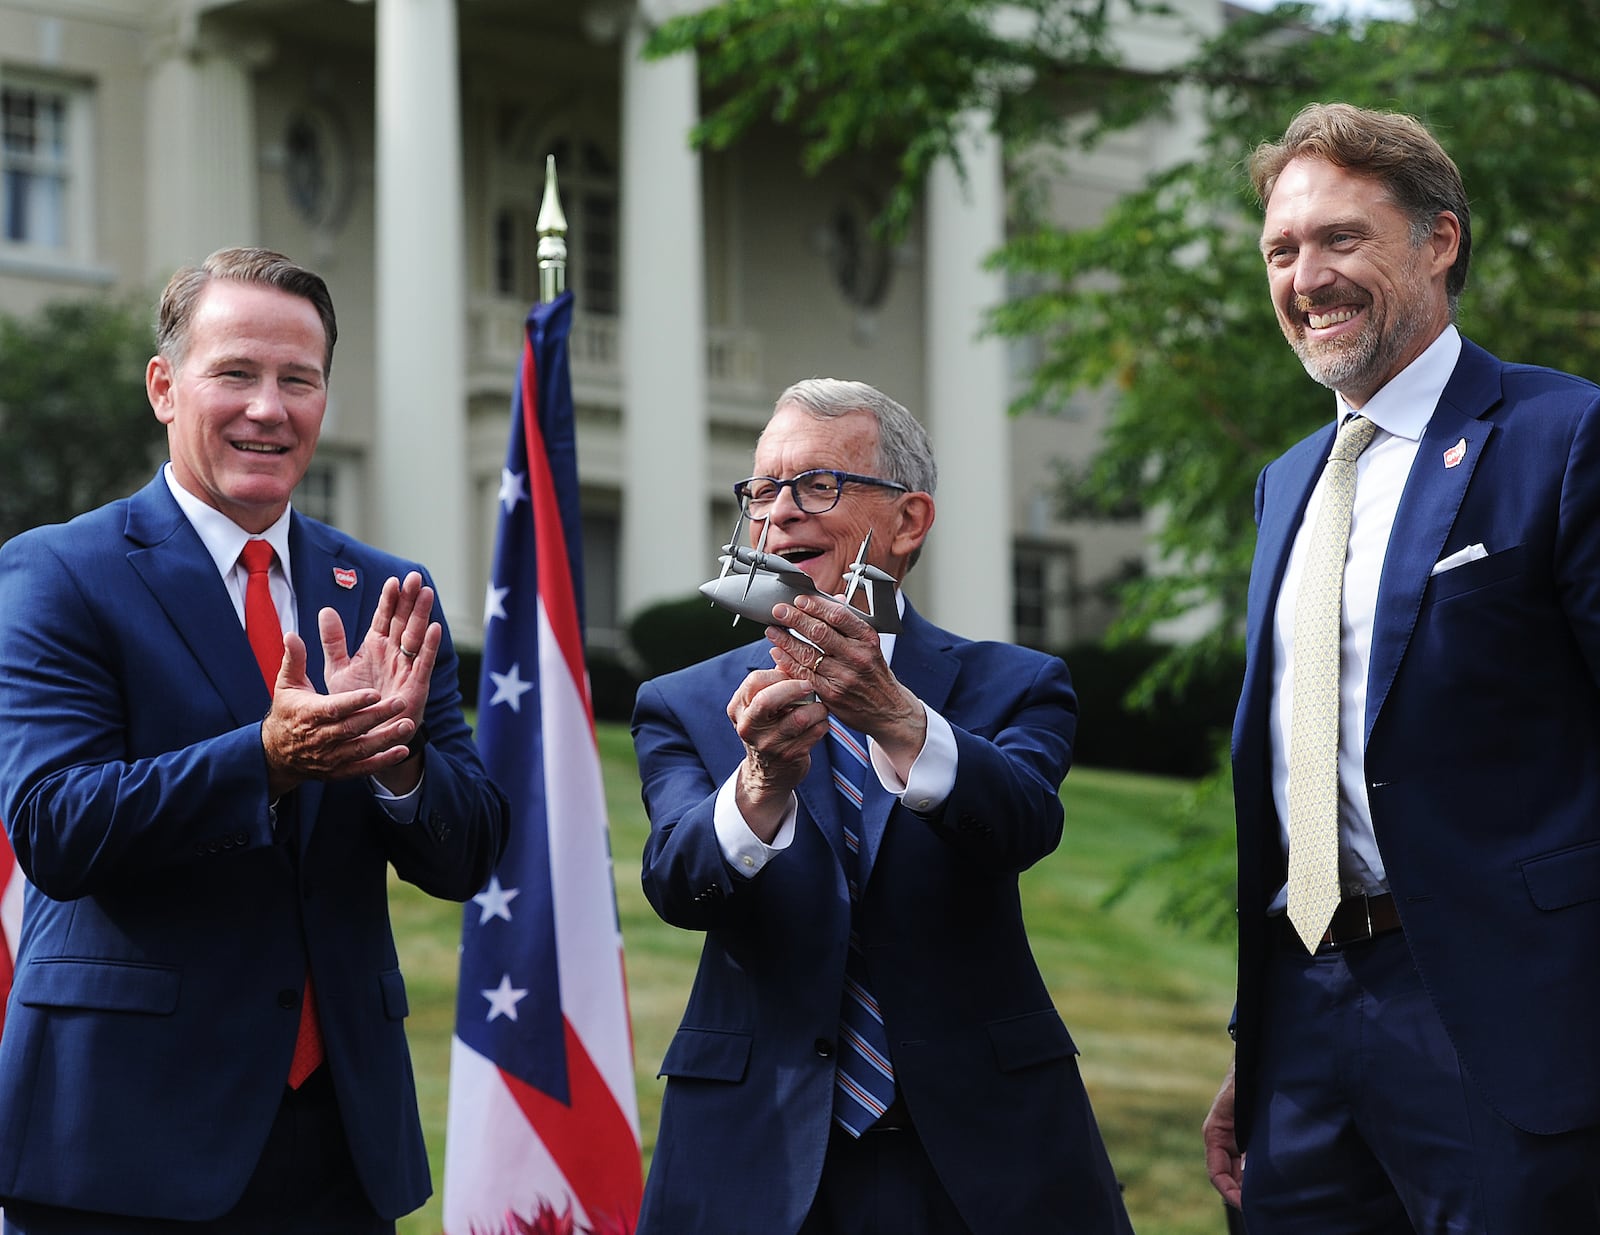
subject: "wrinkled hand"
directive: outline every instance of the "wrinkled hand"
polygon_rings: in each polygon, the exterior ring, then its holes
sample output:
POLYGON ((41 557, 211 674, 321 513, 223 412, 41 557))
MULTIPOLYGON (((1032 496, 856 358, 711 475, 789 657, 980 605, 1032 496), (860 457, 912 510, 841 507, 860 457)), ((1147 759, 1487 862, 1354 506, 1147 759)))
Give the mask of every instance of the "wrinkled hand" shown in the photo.
POLYGON ((926 713, 918 698, 898 681, 883 657, 878 634, 855 609, 839 600, 817 594, 802 594, 791 604, 778 604, 772 612, 776 625, 766 630, 776 667, 789 677, 809 683, 823 705, 843 723, 870 736, 904 779, 926 739, 926 713))
POLYGON ((741 683, 727 706, 727 713, 746 749, 735 787, 736 800, 748 824, 765 843, 773 839, 788 808, 790 794, 810 770, 811 751, 827 731, 828 711, 813 699, 810 685, 777 669, 752 671, 741 683))
POLYGON ((435 660, 442 637, 442 626, 430 622, 435 596, 432 588, 423 586, 421 575, 413 570, 402 582, 392 577, 385 582, 370 627, 354 656, 348 654, 344 629, 335 610, 325 608, 318 614, 319 630, 325 654, 325 678, 329 693, 363 688, 376 690, 385 697, 398 696, 406 700, 408 714, 420 723, 435 660))
POLYGON ((430 621, 435 595, 413 571, 402 581, 386 580, 370 628, 353 656, 349 654, 345 633, 337 612, 326 607, 317 616, 324 653, 327 695, 320 694, 307 676, 305 645, 296 635, 285 635, 285 657, 274 692, 272 709, 263 724, 262 739, 269 767, 269 791, 274 798, 305 781, 375 776, 392 793, 403 794, 415 788, 421 775, 420 758, 409 759, 407 745, 421 724, 442 632, 440 624, 430 621))
POLYGON ((1203 1123, 1203 1135, 1207 1170, 1213 1185, 1226 1202, 1235 1207, 1240 1207, 1243 1158, 1237 1143, 1235 1116, 1235 1067, 1231 1062, 1228 1073, 1203 1123))

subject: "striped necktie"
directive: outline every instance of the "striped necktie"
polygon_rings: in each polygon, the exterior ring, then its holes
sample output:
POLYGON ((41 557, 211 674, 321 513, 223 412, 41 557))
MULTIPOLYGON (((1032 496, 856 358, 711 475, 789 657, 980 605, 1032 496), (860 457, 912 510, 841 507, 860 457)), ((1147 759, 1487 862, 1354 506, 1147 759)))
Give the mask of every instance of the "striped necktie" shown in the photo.
POLYGON ((847 852, 846 873, 852 909, 852 918, 840 1019, 839 1046, 833 1119, 857 1138, 883 1114, 894 1098, 895 1086, 887 1033, 877 1002, 866 985, 866 964, 857 929, 855 910, 859 897, 861 827, 860 818, 869 761, 864 737, 830 717, 829 753, 834 784, 844 807, 842 815, 847 852))
MULTIPOLYGON (((245 610, 246 633, 269 691, 274 691, 284 652, 281 621, 270 592, 270 568, 277 559, 273 547, 266 540, 250 539, 244 546, 239 558, 247 571, 245 610)), ((301 1006, 301 1013, 288 1081, 290 1087, 298 1089, 324 1059, 324 1049, 308 970, 301 1006)))
POLYGON ((1373 439, 1377 426, 1368 418, 1353 416, 1340 427, 1326 466, 1321 505, 1311 531, 1296 596, 1293 655, 1294 665, 1288 784, 1288 916, 1308 952, 1315 953, 1340 900, 1338 768, 1343 587, 1359 457, 1373 439))

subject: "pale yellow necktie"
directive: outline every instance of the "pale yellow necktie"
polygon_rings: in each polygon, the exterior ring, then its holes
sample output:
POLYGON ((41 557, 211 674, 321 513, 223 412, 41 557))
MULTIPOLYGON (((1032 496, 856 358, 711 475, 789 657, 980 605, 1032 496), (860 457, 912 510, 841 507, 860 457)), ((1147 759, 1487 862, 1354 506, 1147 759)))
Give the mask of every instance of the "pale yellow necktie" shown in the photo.
POLYGON ((1365 417, 1351 417, 1341 426, 1326 466, 1322 502, 1309 539, 1296 599, 1293 654, 1294 666, 1288 785, 1289 833, 1288 876, 1288 917, 1309 952, 1315 952, 1340 901, 1338 769, 1343 582, 1356 484, 1357 458, 1373 439, 1377 426, 1365 417))

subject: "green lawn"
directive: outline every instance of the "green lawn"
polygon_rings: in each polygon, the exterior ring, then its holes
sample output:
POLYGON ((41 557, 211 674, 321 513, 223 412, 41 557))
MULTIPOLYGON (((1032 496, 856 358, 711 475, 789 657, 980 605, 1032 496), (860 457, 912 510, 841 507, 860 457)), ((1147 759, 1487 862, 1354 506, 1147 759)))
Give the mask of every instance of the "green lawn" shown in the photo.
MULTIPOLYGON (((1187 786, 1180 782, 1077 768, 1066 781, 1067 834, 1059 851, 1024 877, 1023 890, 1037 960, 1083 1054, 1081 1066, 1139 1235, 1223 1235, 1226 1220, 1204 1173, 1198 1128, 1227 1064, 1230 1046, 1224 1030, 1233 991, 1232 946, 1181 932, 1157 920, 1162 888, 1142 885, 1110 909, 1101 908, 1102 897, 1132 861, 1162 848, 1171 829, 1167 810, 1187 786)), ((662 1089, 654 1074, 684 1004, 699 949, 699 936, 662 925, 642 897, 637 870, 646 831, 629 735, 622 725, 602 725, 600 735, 636 1046, 636 1071, 646 1159, 652 1150, 662 1089)), ((460 909, 394 883, 391 906, 411 1003, 410 1035, 437 1194, 426 1207, 399 1223, 400 1235, 439 1235, 449 1043, 453 1019, 460 909)))

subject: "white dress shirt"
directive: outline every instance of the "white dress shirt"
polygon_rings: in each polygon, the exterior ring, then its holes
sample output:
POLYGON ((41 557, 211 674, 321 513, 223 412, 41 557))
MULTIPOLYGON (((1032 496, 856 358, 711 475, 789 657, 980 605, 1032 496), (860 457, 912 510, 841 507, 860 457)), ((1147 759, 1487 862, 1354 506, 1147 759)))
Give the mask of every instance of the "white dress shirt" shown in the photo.
MULTIPOLYGON (((1374 834, 1364 772, 1364 751, 1367 687, 1378 588, 1397 509, 1425 429, 1458 360, 1462 341, 1454 326, 1448 326, 1419 357, 1382 387, 1358 413, 1374 421, 1379 431, 1357 462, 1357 483, 1344 579, 1340 665, 1339 779, 1341 880, 1347 893, 1387 891, 1387 876, 1374 834)), ((1294 677, 1294 609, 1309 535, 1321 505, 1326 474, 1317 480, 1291 550, 1274 612, 1273 683, 1270 725, 1272 748, 1272 787, 1286 853, 1288 844, 1288 763, 1294 677)), ((1355 412, 1336 394, 1338 423, 1355 412)), ((1271 907, 1274 912, 1286 905, 1286 892, 1280 889, 1271 907)))
POLYGON ((287 506, 277 521, 256 537, 247 532, 218 510, 202 501, 177 482, 169 462, 162 470, 165 480, 181 510, 200 538, 223 580, 242 627, 245 621, 244 607, 248 572, 238 556, 249 539, 265 539, 278 555, 269 573, 269 589, 285 633, 298 633, 296 600, 293 587, 289 549, 289 530, 292 510, 287 506))

